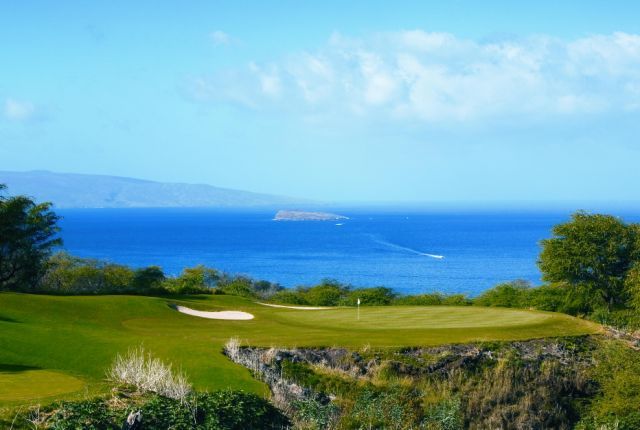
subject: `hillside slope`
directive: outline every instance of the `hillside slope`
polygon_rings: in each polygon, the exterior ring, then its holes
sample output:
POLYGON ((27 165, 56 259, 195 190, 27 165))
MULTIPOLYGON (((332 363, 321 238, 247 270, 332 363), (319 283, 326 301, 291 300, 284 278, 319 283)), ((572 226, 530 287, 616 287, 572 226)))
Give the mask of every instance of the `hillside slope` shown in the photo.
POLYGON ((59 208, 116 208, 139 207, 208 207, 231 208, 269 207, 306 203, 300 199, 216 187, 203 184, 166 183, 122 177, 98 175, 57 173, 45 171, 18 172, 0 171, 0 182, 8 185, 10 194, 22 194, 31 196, 40 201, 54 201, 59 208))

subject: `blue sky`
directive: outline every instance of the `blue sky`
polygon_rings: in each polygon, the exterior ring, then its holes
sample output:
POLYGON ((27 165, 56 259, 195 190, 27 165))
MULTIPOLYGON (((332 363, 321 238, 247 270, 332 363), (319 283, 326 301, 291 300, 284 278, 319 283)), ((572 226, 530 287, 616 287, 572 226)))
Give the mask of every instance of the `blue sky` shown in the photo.
POLYGON ((191 182, 332 201, 636 201, 640 200, 640 23, 640 2, 489 2, 338 2, 70 2, 20 1, 0 4, 0 169, 112 174, 164 181, 191 182))

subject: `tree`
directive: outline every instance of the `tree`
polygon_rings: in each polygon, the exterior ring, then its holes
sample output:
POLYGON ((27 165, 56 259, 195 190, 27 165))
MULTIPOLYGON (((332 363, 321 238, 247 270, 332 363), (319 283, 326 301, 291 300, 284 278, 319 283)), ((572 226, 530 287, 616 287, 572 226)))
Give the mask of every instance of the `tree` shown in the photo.
POLYGON ((165 274, 159 266, 150 266, 138 269, 135 271, 134 278, 132 283, 134 291, 142 293, 145 292, 157 291, 161 289, 163 281, 166 279, 165 274))
POLYGON ((350 290, 350 286, 343 285, 336 281, 331 279, 324 279, 320 284, 310 288, 306 288, 299 290, 304 292, 305 299, 313 306, 337 306, 350 290))
POLYGON ((631 307, 640 312, 640 263, 636 263, 629 271, 627 276, 625 280, 625 286, 629 295, 629 303, 631 307))
POLYGON ((626 224, 618 218, 608 215, 592 214, 578 212, 572 215, 571 221, 557 225, 553 229, 554 237, 542 241, 542 250, 538 263, 545 281, 570 288, 569 299, 580 302, 578 307, 580 312, 589 312, 599 307, 605 307, 609 311, 627 301, 625 278, 633 263, 637 230, 634 226, 626 224))
MULTIPOLYGON (((7 197, 0 194, 0 289, 27 290, 35 288, 45 269, 45 264, 54 247, 61 245, 61 239, 55 236, 59 230, 56 222, 60 219, 51 209, 51 203, 37 203, 29 197, 23 196, 7 197)), ((6 189, 5 185, 0 184, 0 192, 6 189)))

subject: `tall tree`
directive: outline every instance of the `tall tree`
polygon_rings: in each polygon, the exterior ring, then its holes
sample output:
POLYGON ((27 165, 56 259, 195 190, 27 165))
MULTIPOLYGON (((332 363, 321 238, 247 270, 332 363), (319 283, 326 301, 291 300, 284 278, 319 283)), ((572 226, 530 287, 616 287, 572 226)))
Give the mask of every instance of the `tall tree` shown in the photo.
MULTIPOLYGON (((53 248, 61 244, 61 239, 55 236, 59 230, 57 223, 59 218, 51 209, 51 203, 37 203, 30 198, 25 196, 8 197, 0 194, 0 289, 27 290, 34 288, 43 272, 45 264, 53 248)), ((6 190, 6 186, 0 183, 0 193, 6 190)))
POLYGON ((570 222, 556 225, 553 229, 554 237, 542 241, 542 250, 538 263, 545 281, 571 288, 571 296, 579 305, 579 312, 588 312, 598 307, 605 307, 610 310, 618 305, 624 304, 627 299, 625 284, 625 278, 633 263, 637 230, 635 226, 626 224, 618 218, 608 215, 592 214, 578 212, 573 214, 570 222))

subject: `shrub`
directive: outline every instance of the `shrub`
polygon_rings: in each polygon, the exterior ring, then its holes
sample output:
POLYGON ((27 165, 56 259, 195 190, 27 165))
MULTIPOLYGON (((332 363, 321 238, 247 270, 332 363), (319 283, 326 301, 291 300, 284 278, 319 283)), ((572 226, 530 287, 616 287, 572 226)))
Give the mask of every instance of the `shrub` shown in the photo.
POLYGON ((564 309, 567 298, 567 291, 553 284, 548 285, 543 285, 539 287, 529 289, 529 305, 535 309, 547 311, 561 311, 564 309))
POLYGON ((325 404, 315 399, 307 399, 305 400, 294 401, 292 405, 294 408, 296 418, 299 422, 297 427, 306 428, 311 428, 321 430, 329 428, 333 428, 334 423, 338 417, 339 409, 337 406, 330 402, 325 404))
POLYGON ((427 409, 423 422, 424 429, 432 430, 458 430, 463 429, 464 422, 461 409, 461 401, 457 398, 446 399, 427 409))
POLYGON ((439 305, 443 304, 444 299, 444 295, 440 293, 430 293, 428 294, 414 295, 402 296, 395 299, 394 304, 400 305, 421 306, 428 306, 439 305))
POLYGON ((466 306, 472 304, 472 301, 466 296, 462 294, 447 295, 440 293, 426 293, 428 294, 400 296, 394 299, 392 304, 397 305, 422 306, 434 306, 438 305, 459 306, 466 306))
POLYGON ((640 428, 640 353, 628 347, 621 342, 605 342, 598 351, 596 365, 593 375, 600 387, 600 392, 591 406, 591 411, 590 415, 595 422, 618 422, 618 430, 628 430, 640 428))
POLYGON ((259 281, 254 281, 252 287, 255 293, 260 297, 264 299, 272 297, 275 294, 285 289, 277 283, 273 283, 268 281, 261 280, 259 281))
POLYGON ((153 392, 172 399, 184 400, 191 391, 191 387, 183 373, 174 374, 171 367, 160 360, 145 352, 143 348, 138 348, 129 350, 128 354, 124 356, 118 354, 112 366, 107 373, 108 378, 114 382, 124 384, 131 385, 143 392, 153 392))
POLYGON ((253 287, 254 281, 250 278, 242 276, 236 276, 232 277, 225 278, 219 281, 218 288, 223 294, 235 295, 240 296, 252 298, 258 297, 253 287))
POLYGON ((442 304, 452 306, 466 306, 470 305, 474 302, 466 296, 462 294, 455 294, 451 295, 446 295, 444 296, 442 304))
POLYGON ((62 402, 53 406, 53 412, 49 418, 43 418, 40 428, 62 430, 74 430, 78 429, 97 430, 119 430, 121 425, 125 418, 125 412, 121 410, 112 408, 102 399, 98 398, 75 402, 62 402))
POLYGON ((163 281, 166 279, 165 274, 159 266, 149 266, 149 267, 138 269, 135 271, 132 283, 133 289, 135 291, 157 291, 161 290, 163 281))
POLYGON ((531 289, 531 285, 528 281, 520 280, 504 283, 498 285, 493 288, 486 291, 477 298, 474 303, 481 306, 493 306, 508 307, 523 308, 529 306, 529 294, 531 289))
POLYGON ((362 288, 351 290, 340 302, 341 305, 354 306, 357 304, 357 300, 360 299, 363 306, 379 306, 391 304, 396 296, 392 289, 384 287, 375 287, 373 288, 362 288))
POLYGON ((302 290, 304 297, 309 304, 313 306, 337 306, 347 294, 350 288, 347 286, 342 285, 334 281, 325 281, 316 286, 302 290))
POLYGON ((46 271, 39 284, 40 291, 61 294, 147 294, 155 291, 157 293, 160 286, 159 280, 164 279, 164 275, 159 267, 153 266, 135 271, 126 266, 93 259, 77 258, 61 251, 48 260, 46 271))
POLYGON ((21 417, 38 424, 36 428, 56 430, 120 430, 126 418, 131 411, 140 411, 142 429, 203 430, 213 430, 278 429, 288 428, 289 423, 286 417, 266 400, 254 394, 237 391, 226 390, 209 393, 194 393, 181 401, 153 394, 140 396, 130 393, 114 393, 124 395, 108 399, 100 398, 55 404, 38 413, 37 421, 32 417, 21 417))
POLYGON ((277 429, 288 428, 288 419, 276 408, 267 401, 254 394, 238 391, 227 390, 210 393, 200 393, 194 398, 197 409, 197 420, 202 423, 202 429, 212 428, 217 429, 234 430, 257 429, 277 429))
POLYGON ((421 412, 420 398, 414 390, 397 387, 393 387, 383 391, 365 389, 356 397, 352 408, 343 417, 342 424, 345 428, 408 429, 413 429, 420 420, 421 412))
POLYGON ((289 304, 296 305, 309 305, 309 303, 304 296, 302 292, 294 290, 284 290, 278 292, 271 296, 270 301, 277 303, 289 304))
POLYGON ((232 361, 237 362, 239 361, 240 353, 239 355, 241 342, 237 337, 232 337, 225 343, 224 350, 225 353, 232 361))

